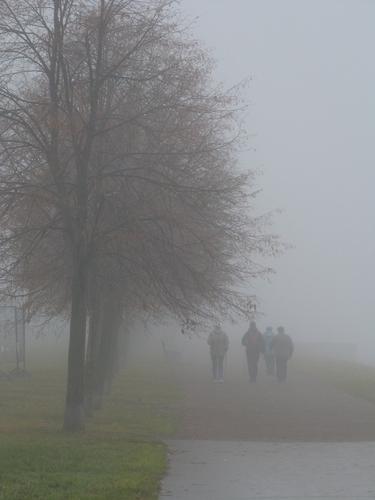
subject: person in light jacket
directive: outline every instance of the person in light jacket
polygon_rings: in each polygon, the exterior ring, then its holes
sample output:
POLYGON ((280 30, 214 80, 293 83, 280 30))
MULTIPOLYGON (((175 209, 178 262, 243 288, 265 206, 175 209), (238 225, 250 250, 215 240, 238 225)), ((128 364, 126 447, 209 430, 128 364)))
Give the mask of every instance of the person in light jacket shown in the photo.
POLYGON ((219 325, 216 325, 214 329, 210 334, 208 338, 207 342, 210 348, 210 352, 211 356, 213 377, 215 381, 223 382, 224 378, 224 359, 229 347, 229 340, 227 335, 223 331, 219 325))

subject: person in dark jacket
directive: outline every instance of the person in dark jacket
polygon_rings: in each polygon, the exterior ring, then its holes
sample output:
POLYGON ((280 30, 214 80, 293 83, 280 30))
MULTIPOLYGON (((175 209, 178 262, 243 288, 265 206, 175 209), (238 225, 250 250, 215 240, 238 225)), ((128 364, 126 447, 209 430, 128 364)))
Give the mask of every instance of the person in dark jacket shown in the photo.
POLYGON ((277 330, 278 332, 275 336, 272 342, 272 349, 275 357, 276 363, 276 372, 279 382, 284 382, 287 377, 287 364, 292 355, 294 350, 294 346, 290 336, 286 334, 284 328, 280 326, 277 330))
POLYGON ((210 334, 208 338, 207 342, 210 348, 210 352, 211 356, 212 364, 213 377, 215 381, 223 382, 224 370, 224 359, 229 347, 229 342, 228 337, 223 331, 219 325, 216 325, 214 329, 210 334))
POLYGON ((246 349, 247 361, 249 376, 251 382, 256 382, 258 370, 258 364, 260 355, 264 350, 264 343, 262 334, 258 330, 255 321, 251 321, 248 331, 245 334, 242 339, 242 344, 246 349))

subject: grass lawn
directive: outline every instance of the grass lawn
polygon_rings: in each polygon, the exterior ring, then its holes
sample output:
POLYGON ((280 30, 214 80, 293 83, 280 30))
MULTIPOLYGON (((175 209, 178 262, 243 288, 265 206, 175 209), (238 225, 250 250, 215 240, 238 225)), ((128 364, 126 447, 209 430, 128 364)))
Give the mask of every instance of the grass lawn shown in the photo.
POLYGON ((363 365, 358 363, 345 361, 330 361, 316 358, 318 359, 305 359, 304 369, 316 374, 324 380, 333 383, 336 387, 353 396, 361 398, 369 401, 375 403, 375 367, 363 365))
POLYGON ((115 385, 112 396, 101 411, 89 422, 85 433, 68 435, 61 431, 65 385, 65 373, 62 365, 58 363, 51 367, 36 365, 31 367, 32 378, 10 381, 0 380, 0 500, 39 500, 99 499, 150 500, 158 498, 160 480, 166 469, 166 448, 158 439, 171 435, 175 429, 176 421, 174 407, 180 396, 179 391, 170 374, 157 367, 147 372, 130 369, 121 374, 115 385))

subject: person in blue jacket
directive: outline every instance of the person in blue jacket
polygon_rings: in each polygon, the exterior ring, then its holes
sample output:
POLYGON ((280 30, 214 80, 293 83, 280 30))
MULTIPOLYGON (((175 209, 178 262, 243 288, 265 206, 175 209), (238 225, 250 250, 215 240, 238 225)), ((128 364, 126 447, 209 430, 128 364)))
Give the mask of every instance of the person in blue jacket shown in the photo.
POLYGON ((275 359, 273 350, 272 346, 272 342, 274 337, 274 335, 272 327, 267 327, 263 335, 264 345, 264 352, 263 354, 265 362, 267 374, 273 376, 275 373, 275 359))

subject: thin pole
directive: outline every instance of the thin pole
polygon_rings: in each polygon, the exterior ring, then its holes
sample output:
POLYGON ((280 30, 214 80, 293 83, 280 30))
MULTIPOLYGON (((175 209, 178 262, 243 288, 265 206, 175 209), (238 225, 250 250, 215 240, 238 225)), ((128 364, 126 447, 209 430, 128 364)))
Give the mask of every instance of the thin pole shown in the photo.
POLYGON ((15 329, 16 347, 16 356, 17 370, 19 370, 19 356, 18 337, 18 321, 17 312, 17 308, 15 305, 14 309, 15 323, 15 329))
POLYGON ((26 341, 25 322, 25 311, 23 306, 21 310, 22 326, 22 355, 23 369, 25 372, 26 368, 26 341))

